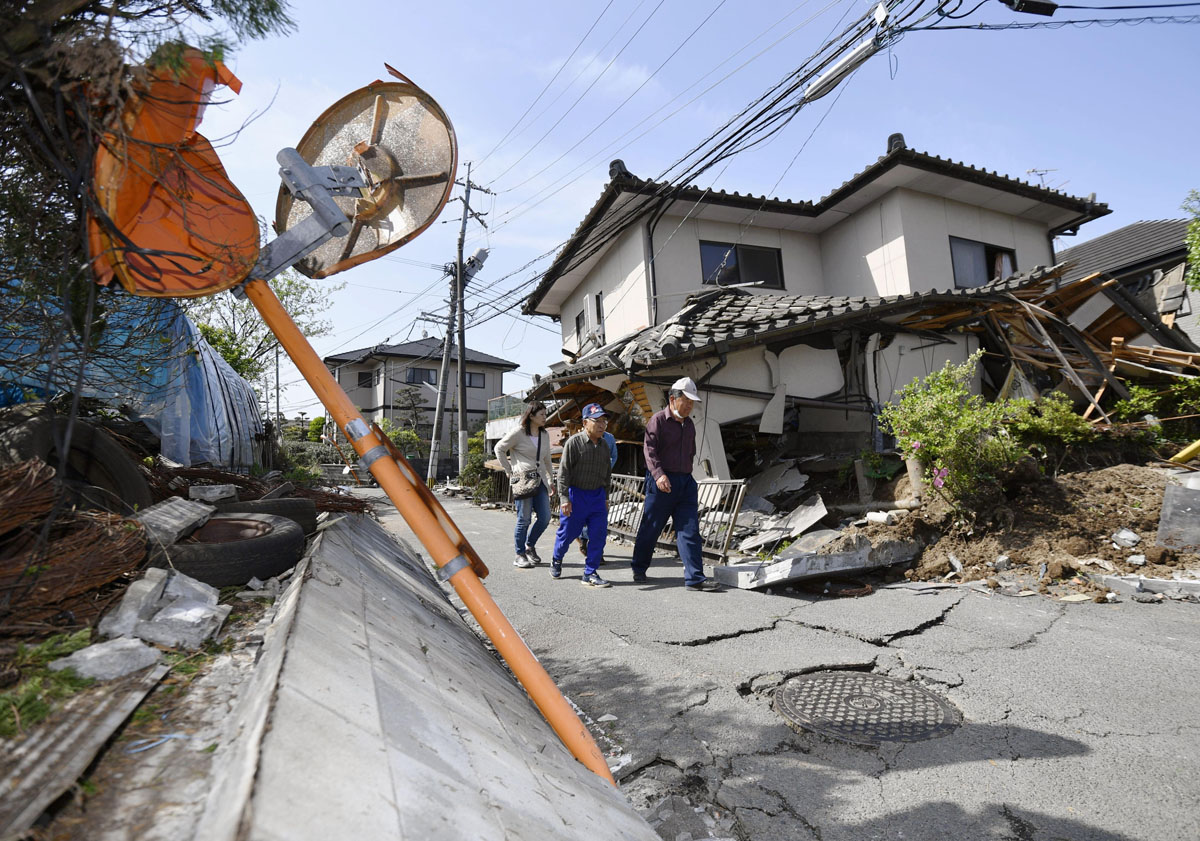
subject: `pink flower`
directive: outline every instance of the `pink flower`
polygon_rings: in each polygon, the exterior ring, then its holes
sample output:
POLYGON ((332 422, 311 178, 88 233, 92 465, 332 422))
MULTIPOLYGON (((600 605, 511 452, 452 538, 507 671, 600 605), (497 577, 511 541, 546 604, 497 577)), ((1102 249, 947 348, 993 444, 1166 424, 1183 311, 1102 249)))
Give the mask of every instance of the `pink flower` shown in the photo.
POLYGON ((944 486, 945 480, 949 472, 947 468, 936 468, 932 474, 933 478, 932 483, 936 488, 940 488, 944 486))

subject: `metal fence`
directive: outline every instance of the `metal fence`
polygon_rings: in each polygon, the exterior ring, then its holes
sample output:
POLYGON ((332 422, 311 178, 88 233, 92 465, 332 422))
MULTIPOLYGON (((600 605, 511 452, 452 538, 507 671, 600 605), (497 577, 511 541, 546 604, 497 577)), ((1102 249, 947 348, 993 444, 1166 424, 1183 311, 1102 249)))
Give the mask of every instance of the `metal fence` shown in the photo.
MULTIPOLYGON (((745 493, 745 480, 702 480, 698 484, 699 522, 704 555, 726 561, 733 531, 745 493)), ((644 476, 614 474, 610 484, 609 507, 609 532, 631 540, 635 539, 641 524, 644 499, 644 476)), ((658 545, 667 548, 675 548, 675 534, 672 521, 668 523, 657 540, 658 545)), ((557 514, 557 499, 552 502, 553 513, 557 514)))

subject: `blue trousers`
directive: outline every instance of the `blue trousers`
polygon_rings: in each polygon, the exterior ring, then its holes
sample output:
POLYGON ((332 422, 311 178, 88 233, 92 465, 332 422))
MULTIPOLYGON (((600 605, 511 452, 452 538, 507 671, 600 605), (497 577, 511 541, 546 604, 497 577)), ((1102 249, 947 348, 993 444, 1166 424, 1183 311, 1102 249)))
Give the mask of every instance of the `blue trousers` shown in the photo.
POLYGON ((605 489, 586 490, 570 487, 567 491, 572 513, 569 517, 561 515, 552 556, 554 560, 561 562, 572 542, 578 538, 585 525, 589 528, 589 538, 585 566, 585 575, 595 574, 603 556, 607 535, 607 512, 606 499, 607 493, 605 489))
POLYGON ((535 547, 539 538, 549 526, 550 518, 550 508, 548 491, 544 483, 534 496, 515 501, 517 523, 514 536, 516 554, 524 554, 527 546, 535 547), (536 521, 529 527, 536 514, 536 521))
POLYGON ((647 471, 645 483, 645 497, 643 513, 634 548, 631 565, 634 572, 645 574, 650 566, 656 542, 668 519, 672 519, 679 554, 684 566, 686 584, 695 585, 705 580, 702 558, 702 542, 699 530, 698 513, 698 484, 690 473, 666 473, 671 485, 671 493, 664 493, 659 490, 652 475, 647 471))

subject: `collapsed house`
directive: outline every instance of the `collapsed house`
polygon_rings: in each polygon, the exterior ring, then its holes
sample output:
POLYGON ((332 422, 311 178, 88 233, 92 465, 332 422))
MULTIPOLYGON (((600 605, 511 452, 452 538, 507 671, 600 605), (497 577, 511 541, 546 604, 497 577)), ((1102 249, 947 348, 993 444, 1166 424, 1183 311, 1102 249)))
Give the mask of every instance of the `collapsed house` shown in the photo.
POLYGON ((600 402, 616 417, 610 428, 624 446, 618 473, 640 474, 640 428, 665 401, 666 388, 679 376, 693 377, 704 397, 692 412, 698 432, 697 478, 718 482, 758 477, 785 458, 886 451, 892 443, 877 422, 878 411, 908 383, 982 349, 986 352, 972 389, 987 396, 1037 396, 1052 388, 1066 392, 1088 417, 1104 422, 1112 400, 1128 396, 1123 379, 1200 373, 1200 348, 1163 313, 1158 301, 1098 272, 1068 275, 1075 267, 1055 259, 1054 238, 1110 212, 1105 205, 908 149, 894 134, 886 155, 818 202, 795 202, 666 185, 639 179, 614 160, 609 184, 525 304, 525 311, 561 321, 565 361, 552 366, 550 376, 536 381, 530 398, 560 401, 555 419, 571 419, 586 402, 600 402))

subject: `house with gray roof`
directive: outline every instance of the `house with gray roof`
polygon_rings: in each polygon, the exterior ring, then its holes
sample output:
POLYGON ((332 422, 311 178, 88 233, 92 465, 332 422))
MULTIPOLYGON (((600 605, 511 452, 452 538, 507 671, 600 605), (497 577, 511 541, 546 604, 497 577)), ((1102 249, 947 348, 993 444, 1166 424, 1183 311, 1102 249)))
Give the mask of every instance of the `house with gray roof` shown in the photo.
MULTIPOLYGON (((987 336, 986 312, 992 305, 1016 306, 1026 285, 1044 291, 1061 273, 1055 266, 1054 239, 1110 212, 1105 205, 913 150, 893 134, 885 155, 817 202, 802 202, 659 184, 634 177, 618 160, 610 167, 611 180, 524 305, 525 312, 560 320, 565 357, 534 390, 534 396, 612 398, 609 407, 633 417, 664 405, 664 388, 678 376, 692 376, 707 397, 693 414, 699 429, 698 476, 746 475, 726 456, 726 442, 741 439, 775 436, 773 447, 792 452, 850 452, 883 445, 874 414, 906 384, 948 363, 964 361, 987 336), (939 308, 964 314, 971 331, 950 316, 938 330, 911 329, 906 320, 939 308)), ((1012 376, 1004 365, 982 373, 996 391, 1012 376)), ((1103 368, 1086 359, 1082 366, 1103 379, 1103 368)))
MULTIPOLYGON (((1200 343, 1200 316, 1194 294, 1189 292, 1184 279, 1187 267, 1187 249, 1185 239, 1189 223, 1187 219, 1138 221, 1060 252, 1059 259, 1071 266, 1063 277, 1067 282, 1098 274, 1105 279, 1115 279, 1124 297, 1132 297, 1148 309, 1158 314, 1164 324, 1182 331, 1194 342, 1200 343)), ((1112 318, 1111 309, 1097 306, 1076 318, 1083 327, 1112 318)), ((1144 335, 1124 336, 1128 344, 1146 344, 1148 340, 1144 335)))
MULTIPOLYGON (((434 338, 424 338, 416 341, 370 347, 327 356, 322 360, 366 419, 378 422, 385 418, 401 427, 411 427, 410 419, 419 415, 416 431, 424 441, 431 438, 443 350, 442 340, 434 338)), ((465 362, 468 426, 472 428, 486 422, 488 400, 503 394, 503 374, 519 367, 516 363, 468 348, 465 362)), ((457 415, 458 347, 451 349, 451 361, 446 404, 448 419, 443 422, 442 437, 443 452, 450 452, 452 420, 457 415)))

